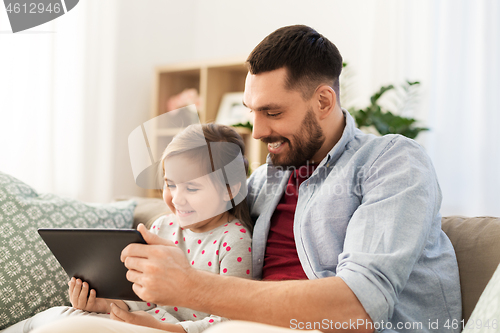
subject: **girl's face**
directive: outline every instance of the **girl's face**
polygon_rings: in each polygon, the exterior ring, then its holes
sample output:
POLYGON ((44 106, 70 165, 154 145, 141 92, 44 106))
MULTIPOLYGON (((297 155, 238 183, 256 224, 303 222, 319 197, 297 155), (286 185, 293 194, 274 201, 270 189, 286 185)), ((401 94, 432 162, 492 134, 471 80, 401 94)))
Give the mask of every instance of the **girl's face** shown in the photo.
MULTIPOLYGON (((168 157, 168 163, 164 162, 165 174, 165 183, 163 197, 167 204, 177 216, 179 224, 194 231, 199 231, 208 230, 218 225, 221 220, 221 215, 227 211, 227 201, 223 199, 228 195, 224 193, 213 184, 209 175, 202 175, 200 166, 193 163, 181 155, 168 157)), ((222 220, 221 224, 227 222, 226 218, 222 220)))

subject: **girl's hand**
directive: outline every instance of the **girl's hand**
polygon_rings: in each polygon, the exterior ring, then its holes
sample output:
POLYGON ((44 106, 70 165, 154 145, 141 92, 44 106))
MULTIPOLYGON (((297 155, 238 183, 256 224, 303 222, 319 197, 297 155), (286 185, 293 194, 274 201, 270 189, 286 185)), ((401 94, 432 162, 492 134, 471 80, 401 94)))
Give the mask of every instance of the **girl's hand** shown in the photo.
POLYGON ((68 283, 69 287, 69 296, 71 304, 74 308, 90 312, 104 313, 108 313, 110 312, 108 308, 106 300, 101 298, 96 298, 96 293, 94 289, 90 290, 90 296, 89 293, 89 284, 73 277, 68 283))
POLYGON ((123 301, 119 300, 110 300, 102 298, 97 298, 96 293, 94 289, 90 290, 90 295, 89 292, 89 284, 73 277, 68 283, 69 287, 69 295, 70 301, 73 307, 77 309, 83 310, 89 312, 106 313, 110 313, 110 306, 111 302, 115 303, 118 306, 128 312, 128 307, 123 301))
POLYGON ((111 302, 111 310, 110 317, 111 319, 131 324, 154 328, 168 331, 173 332, 186 333, 181 325, 173 324, 159 321, 156 318, 144 311, 139 311, 129 312, 122 309, 118 306, 111 302))

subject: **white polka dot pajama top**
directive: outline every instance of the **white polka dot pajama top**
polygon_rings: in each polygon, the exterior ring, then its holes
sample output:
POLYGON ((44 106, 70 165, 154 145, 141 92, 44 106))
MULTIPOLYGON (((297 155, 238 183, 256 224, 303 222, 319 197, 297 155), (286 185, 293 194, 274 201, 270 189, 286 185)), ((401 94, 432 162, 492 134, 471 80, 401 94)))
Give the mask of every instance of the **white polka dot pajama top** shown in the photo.
MULTIPOLYGON (((197 269, 223 275, 251 278, 252 274, 251 245, 251 236, 249 231, 236 219, 209 231, 202 233, 196 233, 186 229, 182 229, 176 221, 175 215, 167 215, 161 217, 154 222, 150 230, 161 237, 173 241, 179 248, 183 250, 192 266, 197 269)), ((201 332, 216 323, 227 319, 181 307, 171 306, 158 306, 152 303, 125 301, 132 311, 144 310, 159 320, 182 325, 185 331, 189 333, 196 333, 201 332)))

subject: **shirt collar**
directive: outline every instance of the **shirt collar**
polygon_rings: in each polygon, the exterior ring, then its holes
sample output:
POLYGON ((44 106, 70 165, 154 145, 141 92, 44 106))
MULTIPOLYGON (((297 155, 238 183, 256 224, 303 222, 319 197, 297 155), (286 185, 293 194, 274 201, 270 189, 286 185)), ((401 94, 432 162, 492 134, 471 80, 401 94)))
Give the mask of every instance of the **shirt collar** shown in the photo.
POLYGON ((322 160, 319 166, 322 166, 326 164, 327 167, 332 164, 336 162, 338 158, 342 155, 345 150, 347 145, 354 137, 355 132, 356 128, 355 121, 348 111, 342 108, 342 111, 344 115, 346 122, 343 133, 340 139, 328 153, 326 157, 322 160))

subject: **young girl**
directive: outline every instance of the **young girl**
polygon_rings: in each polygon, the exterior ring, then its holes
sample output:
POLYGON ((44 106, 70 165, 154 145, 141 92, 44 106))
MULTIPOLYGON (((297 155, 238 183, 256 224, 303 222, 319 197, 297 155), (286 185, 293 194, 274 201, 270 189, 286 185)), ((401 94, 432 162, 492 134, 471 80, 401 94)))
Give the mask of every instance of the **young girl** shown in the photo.
MULTIPOLYGON (((246 278, 251 278, 251 234, 252 226, 246 202, 246 178, 248 163, 244 157, 244 144, 242 138, 230 127, 213 124, 189 126, 175 137, 166 149, 161 159, 162 171, 164 178, 163 198, 173 213, 159 218, 151 226, 150 231, 173 242, 184 251, 189 261, 194 268, 220 274, 224 274, 246 278)), ((73 277, 69 283, 69 294, 73 308, 64 307, 52 308, 10 328, 5 332, 27 332, 46 323, 72 315, 97 315, 144 326, 176 332, 200 332, 214 324, 221 322, 224 318, 176 306, 160 306, 147 302, 137 302, 97 298, 94 290, 89 290, 89 284, 73 277)))

